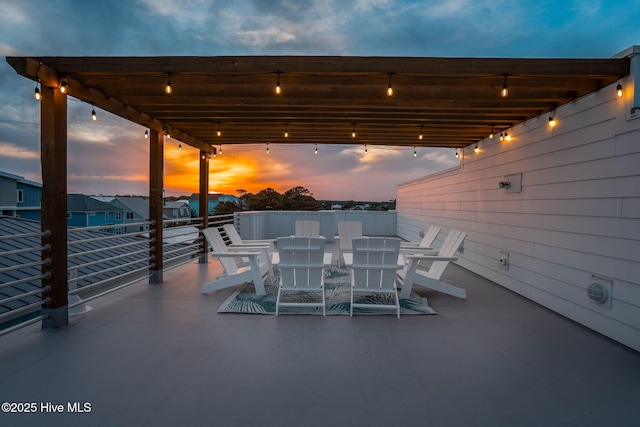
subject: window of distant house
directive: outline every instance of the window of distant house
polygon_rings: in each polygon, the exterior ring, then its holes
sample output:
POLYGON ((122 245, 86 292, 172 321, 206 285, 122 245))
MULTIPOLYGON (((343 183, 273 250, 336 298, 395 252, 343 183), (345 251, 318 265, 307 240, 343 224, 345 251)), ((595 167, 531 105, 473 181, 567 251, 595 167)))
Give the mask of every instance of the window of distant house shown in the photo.
POLYGON ((108 220, 109 218, 109 212, 105 212, 105 220, 108 220))
POLYGON ((22 189, 18 189, 17 192, 17 203, 21 203, 24 202, 24 196, 23 191, 22 189))
POLYGON ((122 212, 116 212, 115 215, 115 220, 122 220, 122 212))
POLYGON ((133 219, 133 212, 127 212, 126 215, 126 219, 133 219))

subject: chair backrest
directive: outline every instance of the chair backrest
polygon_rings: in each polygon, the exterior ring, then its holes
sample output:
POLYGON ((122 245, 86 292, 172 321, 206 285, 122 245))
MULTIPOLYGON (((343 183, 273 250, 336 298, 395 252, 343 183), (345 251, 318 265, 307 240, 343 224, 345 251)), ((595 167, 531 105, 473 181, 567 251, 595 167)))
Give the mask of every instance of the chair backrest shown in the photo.
POLYGON ((318 237, 320 236, 320 222, 313 220, 299 220, 295 222, 295 236, 318 237))
MULTIPOLYGON (((438 256, 453 257, 461 246, 467 234, 459 230, 450 230, 443 244, 438 253, 438 256)), ((434 261, 430 267, 428 273, 430 277, 437 279, 441 277, 449 262, 450 261, 434 261)))
POLYGON ((438 235, 441 229, 440 228, 435 226, 431 226, 427 231, 419 245, 419 246, 423 248, 427 248, 432 247, 433 242, 434 242, 438 235))
POLYGON ((325 246, 325 239, 322 237, 313 237, 292 236, 288 237, 281 237, 277 239, 277 245, 280 261, 279 265, 281 285, 283 289, 293 289, 302 290, 307 288, 314 289, 320 289, 323 283, 324 267, 323 259, 325 246))
POLYGON ((352 270, 353 274, 352 278, 354 287, 358 289, 385 290, 390 290, 394 288, 396 277, 396 272, 399 268, 398 263, 398 258, 401 240, 399 238, 383 237, 361 237, 352 240, 353 259, 352 270))
POLYGON ((339 240, 339 245, 340 249, 345 250, 351 250, 352 246, 352 239, 362 237, 362 222, 358 221, 337 221, 339 240))
MULTIPOLYGON (((217 228, 207 228, 203 230, 202 229, 202 233, 211 247, 214 253, 227 253, 229 252, 225 243, 220 233, 217 228)), ((235 274, 238 270, 236 263, 233 258, 227 257, 218 258, 224 269, 226 275, 230 275, 235 274)))
POLYGON ((242 238, 240 236, 235 228, 236 227, 232 224, 224 224, 223 227, 224 230, 231 243, 235 245, 239 245, 243 244, 242 238))

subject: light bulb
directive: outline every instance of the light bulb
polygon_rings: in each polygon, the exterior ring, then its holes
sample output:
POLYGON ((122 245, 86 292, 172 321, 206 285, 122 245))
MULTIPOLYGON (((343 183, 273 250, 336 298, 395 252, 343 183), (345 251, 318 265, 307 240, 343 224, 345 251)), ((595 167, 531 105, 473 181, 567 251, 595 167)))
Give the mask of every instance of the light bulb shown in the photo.
POLYGON ((619 81, 618 84, 616 88, 618 98, 619 97, 621 97, 623 93, 623 88, 619 81))
POLYGON ((512 139, 511 134, 510 136, 506 130, 505 132, 505 139, 506 141, 510 141, 512 139))
POLYGON ((318 154, 318 148, 316 143, 315 148, 314 154, 318 154))
POLYGON ((549 118, 549 122, 548 122, 550 127, 554 127, 557 123, 556 119, 551 116, 549 118))
POLYGON ((219 154, 222 155, 222 145, 218 146, 220 147, 219 150, 219 154))
POLYGON ((182 151, 182 147, 181 143, 179 143, 179 147, 178 148, 180 152, 182 151))
POLYGON ((275 92, 278 96, 279 95, 283 92, 282 91, 280 83, 279 76, 280 72, 277 72, 277 80, 275 88, 275 92))
POLYGON ((92 108, 91 117, 92 115, 92 120, 95 121, 97 120, 97 115, 94 108, 93 110, 92 108))
POLYGON ((474 150, 475 153, 478 153, 480 151, 478 145, 479 144, 476 144, 474 150))
POLYGON ((458 150, 456 147, 455 152, 455 157, 458 158, 459 156, 458 150))
POLYGON ((388 87, 386 92, 387 96, 392 96, 394 92, 393 90, 391 81, 392 77, 392 73, 389 73, 389 80, 388 87))
POLYGON ((60 86, 60 92, 64 94, 67 92, 67 84, 66 79, 63 79, 60 86))
POLYGON ((171 76, 172 75, 168 74, 168 80, 166 84, 165 89, 164 89, 166 94, 170 94, 172 93, 171 76))
POLYGON ((416 157, 417 157, 417 152, 415 146, 414 149, 413 156, 416 157))
POLYGON ((505 74, 504 77, 504 83, 500 95, 504 98, 508 96, 509 90, 508 92, 507 79, 507 74, 505 74))
POLYGON ((39 87, 38 89, 38 84, 36 84, 36 86, 34 90, 34 99, 39 101, 43 98, 42 97, 39 87))
POLYGON ((149 135, 148 130, 145 130, 145 134, 144 135, 145 139, 148 139, 149 135))

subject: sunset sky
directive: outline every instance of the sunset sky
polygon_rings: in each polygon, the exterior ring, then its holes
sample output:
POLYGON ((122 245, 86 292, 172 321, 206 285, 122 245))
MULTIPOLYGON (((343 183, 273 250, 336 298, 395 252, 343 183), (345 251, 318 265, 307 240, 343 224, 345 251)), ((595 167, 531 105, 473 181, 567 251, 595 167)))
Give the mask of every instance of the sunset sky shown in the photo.
MULTIPOLYGON (((612 1, 447 0, 439 1, 377 0, 58 0, 0 0, 0 152, 0 170, 40 182, 39 127, 39 105, 33 98, 34 82, 19 76, 6 62, 4 56, 136 56, 301 55, 487 57, 610 57, 631 46, 640 44, 640 0, 612 1)), ((315 145, 280 146, 271 143, 269 155, 263 146, 223 145, 223 153, 210 161, 210 190, 234 195, 239 188, 253 193, 270 186, 281 193, 295 186, 307 187, 317 199, 332 199, 384 201, 396 198, 396 185, 457 165, 453 150, 418 148, 418 157, 414 157, 413 148, 369 147, 365 157, 362 146, 318 145, 318 154, 314 154, 315 145)), ((143 139, 145 129, 98 109, 98 122, 90 119, 91 105, 68 98, 68 191, 89 194, 148 194, 148 140, 143 139)), ((165 145, 165 186, 167 196, 198 192, 198 151, 185 145, 179 152, 177 141, 169 139, 165 145)))

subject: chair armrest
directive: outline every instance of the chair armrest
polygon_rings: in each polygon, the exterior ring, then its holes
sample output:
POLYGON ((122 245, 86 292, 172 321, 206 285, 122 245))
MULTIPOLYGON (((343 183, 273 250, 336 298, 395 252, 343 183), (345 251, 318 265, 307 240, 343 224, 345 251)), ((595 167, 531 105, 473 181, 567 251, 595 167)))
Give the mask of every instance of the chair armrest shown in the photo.
POLYGON ((420 246, 412 247, 402 247, 401 245, 400 249, 400 253, 407 255, 410 254, 418 254, 437 255, 438 252, 439 251, 431 247, 418 247, 420 246))
POLYGON ((260 256, 262 252, 228 252, 222 253, 214 252, 210 252, 210 255, 216 257, 229 257, 233 258, 242 257, 253 257, 260 256))
POLYGON ((421 260, 442 261, 455 261, 459 258, 457 257, 447 257, 434 255, 424 254, 410 254, 404 256, 409 260, 415 259, 419 261, 421 260))

